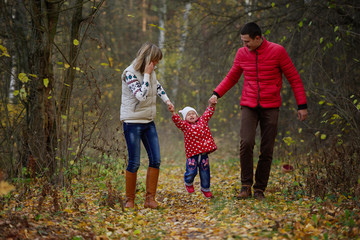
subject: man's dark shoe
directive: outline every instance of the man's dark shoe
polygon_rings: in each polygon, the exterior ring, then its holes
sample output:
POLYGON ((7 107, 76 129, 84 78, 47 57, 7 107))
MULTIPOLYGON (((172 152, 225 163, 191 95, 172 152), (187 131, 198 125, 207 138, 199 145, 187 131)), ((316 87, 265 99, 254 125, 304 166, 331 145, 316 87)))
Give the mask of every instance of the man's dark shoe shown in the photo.
POLYGON ((254 198, 258 200, 264 200, 265 198, 264 192, 262 190, 258 189, 254 189, 254 198))
POLYGON ((252 195, 251 190, 251 186, 242 186, 242 187, 240 191, 239 195, 237 195, 238 200, 239 199, 243 199, 250 198, 252 195))

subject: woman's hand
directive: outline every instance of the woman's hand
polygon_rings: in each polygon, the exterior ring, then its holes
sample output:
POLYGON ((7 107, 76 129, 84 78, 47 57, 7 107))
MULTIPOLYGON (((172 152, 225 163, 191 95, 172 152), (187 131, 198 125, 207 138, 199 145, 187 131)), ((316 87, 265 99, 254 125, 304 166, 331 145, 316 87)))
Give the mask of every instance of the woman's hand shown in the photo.
POLYGON ((151 74, 153 71, 155 67, 155 66, 154 62, 150 62, 149 64, 145 66, 145 68, 144 73, 151 74))

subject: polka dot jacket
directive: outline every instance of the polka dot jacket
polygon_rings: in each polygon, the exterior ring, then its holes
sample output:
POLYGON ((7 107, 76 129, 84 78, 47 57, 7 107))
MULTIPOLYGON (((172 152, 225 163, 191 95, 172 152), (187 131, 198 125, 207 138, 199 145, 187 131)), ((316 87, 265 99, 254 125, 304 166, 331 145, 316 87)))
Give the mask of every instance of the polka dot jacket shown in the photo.
POLYGON ((172 116, 172 120, 179 129, 183 131, 184 135, 185 151, 187 158, 203 153, 210 153, 216 150, 217 147, 209 129, 208 122, 211 118, 216 108, 208 106, 206 110, 203 115, 199 117, 199 119, 194 123, 190 123, 184 120, 182 120, 178 114, 172 116))

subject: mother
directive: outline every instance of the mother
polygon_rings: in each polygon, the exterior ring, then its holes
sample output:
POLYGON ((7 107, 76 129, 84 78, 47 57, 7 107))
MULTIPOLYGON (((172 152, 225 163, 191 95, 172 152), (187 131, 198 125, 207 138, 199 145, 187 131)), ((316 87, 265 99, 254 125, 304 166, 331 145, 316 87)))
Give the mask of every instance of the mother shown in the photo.
POLYGON ((126 202, 125 207, 130 208, 134 208, 137 174, 140 164, 140 142, 141 140, 147 152, 149 160, 149 166, 147 171, 146 184, 146 195, 144 208, 157 208, 158 204, 155 199, 159 173, 160 161, 161 163, 159 142, 154 120, 156 113, 156 94, 165 102, 170 110, 175 108, 167 96, 161 85, 157 80, 154 68, 162 58, 162 53, 159 47, 151 43, 145 43, 139 50, 135 59, 124 71, 122 75, 122 94, 120 114, 120 119, 123 123, 123 127, 128 150, 128 155, 129 159, 126 174, 126 202))

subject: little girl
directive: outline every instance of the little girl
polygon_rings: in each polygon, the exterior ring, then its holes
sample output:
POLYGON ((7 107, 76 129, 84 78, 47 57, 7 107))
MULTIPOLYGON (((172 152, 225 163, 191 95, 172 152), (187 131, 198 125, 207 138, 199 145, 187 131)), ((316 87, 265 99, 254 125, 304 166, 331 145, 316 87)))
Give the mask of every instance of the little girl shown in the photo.
POLYGON ((191 107, 186 107, 179 111, 183 116, 184 121, 180 117, 173 109, 169 109, 172 113, 172 120, 178 128, 184 132, 185 153, 187 158, 186 165, 186 171, 184 177, 186 190, 190 193, 194 193, 194 188, 193 183, 194 179, 197 174, 197 169, 199 168, 200 181, 201 185, 201 191, 206 198, 213 198, 210 189, 210 168, 208 154, 216 150, 217 148, 208 126, 208 122, 212 116, 215 110, 215 104, 212 105, 209 105, 203 115, 199 117, 195 109, 191 107))

